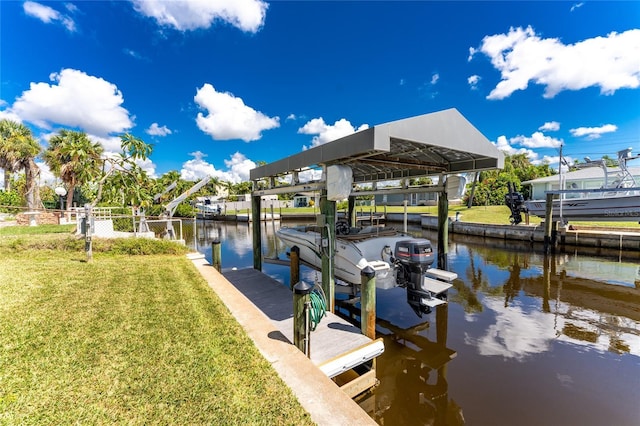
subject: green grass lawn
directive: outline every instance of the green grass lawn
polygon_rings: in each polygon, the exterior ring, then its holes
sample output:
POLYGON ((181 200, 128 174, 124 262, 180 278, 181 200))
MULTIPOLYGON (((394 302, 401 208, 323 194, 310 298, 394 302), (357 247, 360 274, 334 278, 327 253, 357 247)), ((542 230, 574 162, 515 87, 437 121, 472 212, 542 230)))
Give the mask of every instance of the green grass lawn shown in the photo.
POLYGON ((93 262, 84 262, 83 241, 64 235, 7 235, 4 229, 0 241, 0 424, 181 424, 311 424, 310 418, 272 368, 260 354, 239 325, 185 256, 183 248, 174 249, 176 254, 149 254, 145 256, 112 253, 153 253, 150 242, 132 240, 126 243, 95 242, 93 262))

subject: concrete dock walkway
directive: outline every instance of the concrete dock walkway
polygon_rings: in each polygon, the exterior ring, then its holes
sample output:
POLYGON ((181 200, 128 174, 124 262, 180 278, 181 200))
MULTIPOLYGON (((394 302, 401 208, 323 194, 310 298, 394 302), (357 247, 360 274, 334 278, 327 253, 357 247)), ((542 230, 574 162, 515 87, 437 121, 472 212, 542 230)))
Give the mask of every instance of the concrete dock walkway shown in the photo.
POLYGON ((213 290, 220 298, 253 341, 260 352, 273 367, 280 377, 292 390, 303 407, 310 415, 312 420, 319 425, 373 425, 377 424, 364 411, 298 349, 292 345, 262 312, 241 293, 198 252, 188 256, 213 290))

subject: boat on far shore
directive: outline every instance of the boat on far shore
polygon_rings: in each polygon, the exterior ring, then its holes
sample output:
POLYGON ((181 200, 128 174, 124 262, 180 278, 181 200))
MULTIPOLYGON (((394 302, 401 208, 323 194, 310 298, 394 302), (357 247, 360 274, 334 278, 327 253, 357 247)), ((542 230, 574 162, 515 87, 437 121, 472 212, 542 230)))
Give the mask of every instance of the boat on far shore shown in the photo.
MULTIPOLYGON (((586 163, 580 164, 581 168, 592 167, 601 167, 604 174, 604 183, 601 188, 593 189, 569 189, 550 191, 548 193, 558 194, 559 198, 553 200, 553 220, 596 221, 633 221, 640 220, 640 186, 628 169, 627 162, 639 158, 640 155, 631 156, 631 147, 618 152, 618 159, 619 167, 614 170, 608 169, 605 160, 598 160, 592 161, 588 159, 586 163)), ((522 212, 544 218, 546 214, 546 200, 524 200, 522 212)))

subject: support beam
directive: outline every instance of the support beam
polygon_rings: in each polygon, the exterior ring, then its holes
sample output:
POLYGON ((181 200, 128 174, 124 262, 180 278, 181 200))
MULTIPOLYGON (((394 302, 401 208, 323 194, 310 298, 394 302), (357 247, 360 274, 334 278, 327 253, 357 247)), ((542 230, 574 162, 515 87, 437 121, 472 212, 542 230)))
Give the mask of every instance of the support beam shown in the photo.
POLYGON ((261 223, 260 219, 261 201, 261 195, 253 196, 252 198, 252 216, 253 224, 252 222, 253 238, 253 266, 255 270, 262 271, 262 262, 261 239, 261 223))
POLYGON ((448 270, 448 262, 447 258, 448 250, 448 195, 446 189, 439 194, 438 201, 438 257, 437 261, 438 269, 448 270))
POLYGON ((548 192, 547 191, 546 198, 545 221, 544 246, 544 254, 549 254, 550 252, 551 241, 553 218, 552 220, 553 206, 553 194, 548 192))
POLYGON ((355 226, 354 214, 355 212, 355 201, 356 197, 354 196, 349 196, 348 199, 348 210, 347 215, 348 215, 347 219, 348 221, 349 227, 355 226))
POLYGON ((335 246, 335 228, 336 202, 327 199, 327 194, 326 189, 321 191, 320 206, 320 211, 324 219, 322 231, 322 286, 326 296, 328 305, 327 310, 333 313, 335 308, 335 289, 334 268, 335 246))

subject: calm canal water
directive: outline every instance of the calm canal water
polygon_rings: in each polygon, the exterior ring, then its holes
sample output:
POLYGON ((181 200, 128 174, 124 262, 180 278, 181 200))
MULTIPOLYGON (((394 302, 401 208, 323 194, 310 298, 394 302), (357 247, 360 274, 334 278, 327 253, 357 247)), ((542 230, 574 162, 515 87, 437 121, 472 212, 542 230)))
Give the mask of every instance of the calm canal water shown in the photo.
MULTIPOLYGON (((448 268, 460 276, 449 294, 449 304, 421 318, 416 316, 407 303, 405 289, 377 290, 378 335, 385 339, 385 353, 377 360, 377 374, 381 385, 359 404, 381 425, 639 425, 640 419, 640 254, 596 249, 566 252, 546 257, 541 255, 542 247, 524 243, 450 235, 448 268)), ((212 239, 222 240, 222 269, 252 267, 252 234, 249 224, 198 221, 196 239, 188 228, 184 238, 210 259, 212 239)), ((263 256, 284 258, 286 248, 274 237, 277 222, 263 224, 263 256)), ((265 263, 262 271, 288 285, 289 268, 265 263)), ((305 268, 300 274, 309 282, 320 280, 319 273, 305 268)), ((413 234, 437 241, 436 234, 414 228, 413 234)))

